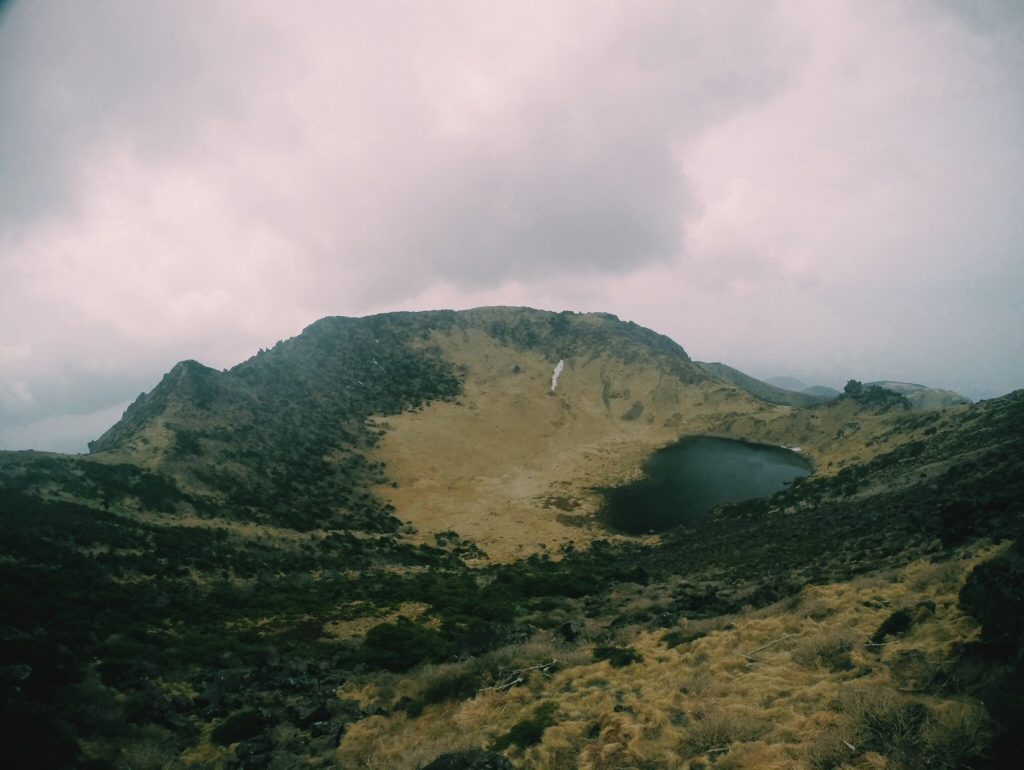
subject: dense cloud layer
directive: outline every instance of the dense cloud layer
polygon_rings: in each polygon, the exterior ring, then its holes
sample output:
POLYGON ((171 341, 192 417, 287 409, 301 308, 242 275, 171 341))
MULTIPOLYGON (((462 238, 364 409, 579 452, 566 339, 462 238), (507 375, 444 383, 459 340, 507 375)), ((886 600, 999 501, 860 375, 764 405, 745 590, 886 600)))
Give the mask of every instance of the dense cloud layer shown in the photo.
POLYGON ((978 396, 1024 386, 1021 236, 1024 204, 1024 20, 1014 4, 967 2, 428 3, 243 3, 197 2, 7 3, 0 14, 0 446, 80 448, 113 413, 183 357, 227 367, 323 315, 500 303, 610 311, 670 334, 698 358, 723 361, 763 376, 784 373, 834 384, 849 376, 925 381, 978 396))

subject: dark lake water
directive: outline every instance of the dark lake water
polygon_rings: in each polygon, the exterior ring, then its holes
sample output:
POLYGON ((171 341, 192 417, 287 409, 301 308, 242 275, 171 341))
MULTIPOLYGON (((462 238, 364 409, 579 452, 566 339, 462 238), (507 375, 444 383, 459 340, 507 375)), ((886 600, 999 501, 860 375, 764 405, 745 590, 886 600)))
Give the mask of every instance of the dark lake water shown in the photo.
POLYGON ((785 448, 712 437, 694 437, 684 439, 655 453, 645 465, 645 478, 628 485, 605 490, 605 518, 613 528, 632 534, 660 532, 704 516, 718 505, 743 501, 770 495, 783 489, 796 478, 809 475, 812 467, 804 457, 785 448))

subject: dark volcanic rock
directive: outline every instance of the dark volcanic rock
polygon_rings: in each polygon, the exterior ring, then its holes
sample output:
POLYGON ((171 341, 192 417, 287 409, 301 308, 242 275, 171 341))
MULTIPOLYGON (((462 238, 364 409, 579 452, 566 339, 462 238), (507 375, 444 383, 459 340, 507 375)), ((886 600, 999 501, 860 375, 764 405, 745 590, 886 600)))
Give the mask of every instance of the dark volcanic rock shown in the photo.
POLYGON ((310 725, 309 730, 312 737, 317 738, 327 736, 336 739, 343 733, 343 726, 340 722, 333 720, 317 721, 310 725))
POLYGON ((980 565, 972 571, 960 593, 959 602, 962 608, 977 619, 982 626, 981 641, 990 654, 1005 658, 1011 657, 1016 654, 1024 640, 1024 551, 1024 540, 1018 539, 1013 550, 980 565))
POLYGON ((272 756, 273 743, 269 735, 263 734, 242 742, 237 745, 235 751, 235 760, 231 766, 240 770, 261 770, 270 763, 272 756))
POLYGON ((507 758, 500 754, 493 752, 481 750, 471 750, 442 755, 426 766, 421 770, 512 770, 513 766, 507 758))
POLYGON ((933 616, 935 612, 935 603, 930 601, 925 601, 911 607, 898 610, 888 617, 879 627, 871 638, 871 642, 876 645, 881 644, 886 637, 891 635, 896 636, 903 634, 915 625, 928 617, 933 616))
POLYGON ((1019 537, 1011 550, 976 567, 971 573, 960 592, 959 602, 962 609, 976 618, 981 625, 980 641, 967 645, 958 664, 958 676, 965 690, 982 701, 1001 729, 989 751, 985 761, 972 766, 996 768, 1019 766, 1021 756, 1024 751, 1024 736, 1018 728, 1024 721, 1024 703, 1020 695, 1024 690, 1024 538, 1019 537))
POLYGON ((319 704, 307 704, 295 709, 293 721, 298 727, 305 728, 316 722, 321 722, 327 720, 332 716, 327 703, 321 703, 319 704))
POLYGON ((564 622, 558 629, 558 634, 566 641, 571 643, 575 642, 581 638, 584 632, 584 628, 583 624, 575 620, 564 622))

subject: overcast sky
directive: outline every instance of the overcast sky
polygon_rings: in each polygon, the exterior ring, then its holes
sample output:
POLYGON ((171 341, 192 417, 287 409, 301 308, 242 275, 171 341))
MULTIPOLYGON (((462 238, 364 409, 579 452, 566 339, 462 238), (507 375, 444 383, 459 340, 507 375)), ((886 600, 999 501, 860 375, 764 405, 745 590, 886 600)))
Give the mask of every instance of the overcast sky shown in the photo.
POLYGON ((0 5, 0 447, 81 451, 180 358, 226 368, 325 316, 501 304, 611 312, 672 336, 699 360, 725 362, 757 376, 787 375, 838 386, 849 377, 923 382, 986 398, 1024 386, 1024 5, 1016 0, 923 1, 569 2, 278 2, 17 0, 0 5))

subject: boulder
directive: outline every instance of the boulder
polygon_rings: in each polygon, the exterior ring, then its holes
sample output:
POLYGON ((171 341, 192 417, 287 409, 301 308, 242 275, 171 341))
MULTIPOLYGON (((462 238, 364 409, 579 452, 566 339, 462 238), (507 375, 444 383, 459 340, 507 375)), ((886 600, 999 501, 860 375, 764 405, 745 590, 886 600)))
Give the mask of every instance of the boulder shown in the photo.
POLYGON ((579 640, 583 635, 585 630, 583 624, 576 620, 570 620, 558 627, 557 632, 561 638, 568 642, 573 643, 579 640))
POLYGON ((442 755, 421 769, 424 770, 513 770, 513 766, 507 758, 496 752, 481 750, 469 750, 442 755))

